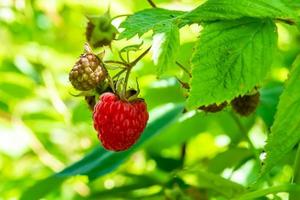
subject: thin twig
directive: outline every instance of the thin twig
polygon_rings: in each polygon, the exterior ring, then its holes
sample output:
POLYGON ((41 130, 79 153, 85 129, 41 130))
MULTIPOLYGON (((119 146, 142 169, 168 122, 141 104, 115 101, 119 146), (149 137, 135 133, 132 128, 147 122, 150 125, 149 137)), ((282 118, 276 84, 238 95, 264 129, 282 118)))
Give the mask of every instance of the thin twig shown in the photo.
POLYGON ((129 77, 132 67, 131 67, 129 68, 128 68, 126 73, 124 85, 124 90, 123 91, 125 95, 126 92, 128 83, 129 77))
POLYGON ((138 57, 132 62, 130 63, 130 67, 132 67, 136 65, 150 50, 151 48, 151 46, 146 50, 138 57))
POLYGON ((111 22, 112 21, 118 18, 123 17, 127 17, 132 15, 130 14, 120 14, 122 15, 118 15, 111 18, 111 22))
POLYGON ((151 47, 151 46, 146 50, 132 62, 128 64, 127 70, 124 83, 124 88, 123 92, 125 93, 127 88, 129 77, 131 70, 146 54, 150 51, 151 47))
POLYGON ((291 25, 295 25, 296 24, 295 21, 294 21, 291 19, 290 19, 276 18, 277 21, 285 23, 291 25))
POLYGON ((104 61, 104 63, 118 64, 122 65, 126 67, 129 67, 129 64, 121 61, 105 60, 107 61, 104 61))
POLYGON ((184 71, 188 74, 191 79, 192 75, 189 70, 177 61, 176 60, 176 64, 184 71))
POLYGON ((124 69, 123 69, 113 76, 112 79, 114 79, 119 76, 127 70, 125 67, 124 69))
POLYGON ((154 8, 157 8, 156 4, 151 0, 147 0, 150 5, 154 8))

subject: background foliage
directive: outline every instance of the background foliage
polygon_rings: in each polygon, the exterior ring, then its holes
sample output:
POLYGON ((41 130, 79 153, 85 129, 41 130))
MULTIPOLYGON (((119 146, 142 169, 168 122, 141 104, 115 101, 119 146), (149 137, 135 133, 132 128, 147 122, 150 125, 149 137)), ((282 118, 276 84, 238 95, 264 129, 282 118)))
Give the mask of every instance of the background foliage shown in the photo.
MULTIPOLYGON (((294 134, 299 128, 299 118, 296 114, 299 109, 299 60, 295 61, 300 49, 300 37, 297 27, 276 21, 276 28, 273 18, 297 20, 297 2, 284 4, 280 1, 255 1, 251 4, 247 1, 221 1, 211 0, 202 7, 198 7, 202 1, 184 0, 179 1, 163 0, 154 1, 161 7, 172 10, 180 8, 179 12, 160 10, 142 10, 151 8, 147 1, 114 0, 110 1, 89 1, 2 0, 0 4, 0 178, 0 199, 37 199, 47 194, 46 199, 218 199, 253 199, 253 191, 261 192, 258 199, 287 199, 287 193, 265 196, 265 188, 275 187, 275 192, 296 190, 300 187, 287 185, 290 181, 293 174, 293 166, 299 134, 294 134), (121 40, 113 42, 112 51, 107 47, 105 59, 117 59, 117 50, 129 44, 140 44, 142 40, 136 34, 143 35, 143 48, 149 47, 153 40, 153 51, 134 67, 130 85, 135 87, 135 77, 139 78, 142 96, 147 102, 151 118, 148 126, 138 144, 128 151, 117 153, 107 152, 100 146, 92 126, 91 114, 82 98, 75 98, 71 94, 77 94, 68 81, 69 71, 80 54, 85 40, 84 34, 86 22, 85 14, 103 14, 110 3, 112 15, 137 13, 125 21, 120 27, 127 28, 119 36, 121 40), (174 75, 185 81, 189 78, 181 69, 172 63, 176 60, 190 68, 192 58, 193 67, 203 65, 219 54, 228 56, 228 63, 221 59, 211 64, 220 68, 204 71, 202 67, 195 68, 197 73, 207 73, 206 78, 217 72, 221 76, 227 69, 233 69, 232 75, 239 76, 239 63, 233 62, 236 57, 243 56, 250 61, 254 58, 256 62, 246 65, 245 74, 254 65, 258 67, 267 66, 260 71, 255 70, 256 76, 245 78, 247 85, 241 92, 246 92, 259 82, 263 86, 260 88, 261 100, 256 113, 247 118, 237 116, 229 107, 217 114, 209 114, 199 111, 190 111, 181 115, 186 93, 181 87, 174 75), (260 176, 261 164, 260 157, 271 129, 272 133, 266 149, 273 153, 264 169, 266 175, 256 184, 252 185, 260 176), (221 48, 223 40, 230 41, 230 49, 234 52, 239 51, 242 44, 253 44, 245 47, 242 55, 232 54, 227 55, 228 48, 221 48), (286 89, 281 98, 285 102, 278 104, 283 89, 283 84, 292 68, 292 62, 294 74, 285 85, 286 89), (226 19, 234 20, 207 24, 186 26, 188 20, 200 23, 226 19), (202 29, 200 41, 203 45, 196 45, 196 49, 201 50, 191 58, 193 47, 202 29), (230 8, 232 13, 220 12, 216 7, 216 2, 222 2, 222 9, 230 8), (270 129, 273 123, 277 105, 280 111, 276 115, 274 126, 270 129), (237 20, 242 17, 252 17, 243 22, 237 20), (184 20, 179 22, 172 19, 179 16, 184 20), (222 37, 216 37, 220 30, 224 29, 222 37), (165 73, 157 79, 157 71, 165 73), (252 186, 251 191, 247 190, 247 186, 252 186), (217 50, 211 46, 221 46, 217 50), (233 41, 239 36, 240 41, 233 41), (194 12, 183 13, 194 9, 194 12), (244 9, 246 4, 250 9, 244 9), (167 33, 162 37, 161 33, 167 33), (259 53, 260 57, 254 57, 259 53)), ((220 84, 219 79, 214 79, 214 94, 202 87, 193 87, 187 106, 193 108, 199 105, 222 101, 235 96, 240 80, 236 79, 220 84), (223 84, 231 88, 229 93, 217 87, 223 84)), ((191 85, 204 85, 208 82, 199 77, 192 80, 191 85)), ((114 25, 118 27, 124 18, 114 19, 114 25)))

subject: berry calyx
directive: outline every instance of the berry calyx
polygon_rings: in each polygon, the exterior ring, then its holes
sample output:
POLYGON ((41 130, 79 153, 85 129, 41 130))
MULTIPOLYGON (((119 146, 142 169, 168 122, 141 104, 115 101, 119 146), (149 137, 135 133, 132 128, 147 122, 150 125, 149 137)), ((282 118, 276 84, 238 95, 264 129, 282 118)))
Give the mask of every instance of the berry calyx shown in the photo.
POLYGON ((242 116, 248 116, 253 113, 256 109, 259 103, 260 97, 260 95, 258 91, 255 91, 255 93, 237 97, 231 101, 231 105, 234 111, 242 116))
POLYGON ((85 91, 90 90, 96 88, 98 84, 99 84, 106 78, 107 74, 101 63, 100 59, 94 54, 92 53, 84 53, 86 54, 82 54, 72 69, 69 74, 69 79, 74 88, 81 91, 85 91))
POLYGON ((99 101, 94 108, 93 117, 95 130, 98 132, 98 137, 102 144, 107 150, 118 151, 122 151, 127 149, 131 147, 139 138, 141 134, 146 126, 148 119, 147 105, 143 99, 137 99, 130 101, 125 101, 120 99, 119 96, 113 93, 108 92, 101 95, 99 101))
POLYGON ((227 102, 224 102, 220 104, 219 105, 215 103, 213 104, 211 104, 207 106, 203 106, 199 107, 199 109, 205 111, 205 112, 209 112, 214 113, 222 111, 227 105, 227 102))

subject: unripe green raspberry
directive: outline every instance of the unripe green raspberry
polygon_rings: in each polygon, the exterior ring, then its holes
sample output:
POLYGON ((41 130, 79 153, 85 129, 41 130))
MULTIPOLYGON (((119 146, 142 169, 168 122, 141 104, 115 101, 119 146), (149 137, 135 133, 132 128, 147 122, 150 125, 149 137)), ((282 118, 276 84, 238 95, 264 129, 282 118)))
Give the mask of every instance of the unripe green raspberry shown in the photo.
POLYGON ((111 18, 108 12, 101 16, 88 17, 89 20, 86 29, 86 38, 89 43, 95 48, 105 46, 109 46, 113 40, 114 40, 116 35, 118 32, 116 28, 111 24, 111 18))
POLYGON ((87 53, 82 55, 81 56, 74 66, 69 74, 69 79, 73 86, 77 89, 83 91, 85 91, 93 89, 99 84, 106 78, 106 72, 104 68, 103 69, 102 64, 99 58, 95 55, 91 53, 87 53))

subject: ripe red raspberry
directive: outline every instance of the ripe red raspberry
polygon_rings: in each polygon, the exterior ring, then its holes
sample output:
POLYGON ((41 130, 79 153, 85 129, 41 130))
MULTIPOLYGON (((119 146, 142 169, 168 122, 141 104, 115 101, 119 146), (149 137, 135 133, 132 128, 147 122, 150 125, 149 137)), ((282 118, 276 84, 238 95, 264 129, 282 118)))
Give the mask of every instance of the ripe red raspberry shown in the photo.
POLYGON ((147 123, 148 119, 147 104, 141 99, 137 99, 131 102, 127 102, 122 100, 115 94, 107 92, 101 95, 100 100, 94 108, 93 118, 94 122, 94 127, 98 133, 98 137, 102 144, 107 150, 120 151, 125 150, 132 146, 137 140, 140 136, 144 129, 147 123))

